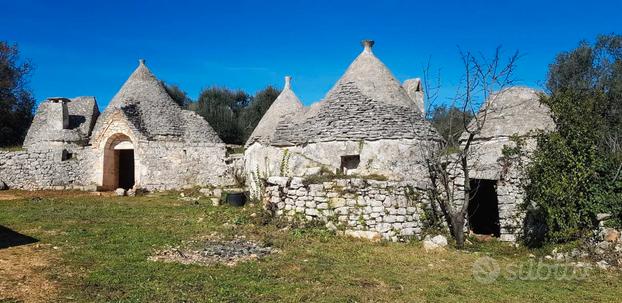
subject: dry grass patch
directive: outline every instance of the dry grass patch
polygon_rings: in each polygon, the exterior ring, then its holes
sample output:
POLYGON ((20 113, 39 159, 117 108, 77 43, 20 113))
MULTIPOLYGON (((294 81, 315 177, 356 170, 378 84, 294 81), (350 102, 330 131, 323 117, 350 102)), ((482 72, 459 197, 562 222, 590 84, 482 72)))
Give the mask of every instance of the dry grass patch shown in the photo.
POLYGON ((50 245, 36 244, 31 244, 1 249, 0 250, 0 300, 24 302, 49 302, 54 300, 57 296, 59 292, 59 285, 57 281, 51 280, 48 274, 50 267, 54 265, 57 259, 50 245))
POLYGON ((13 200, 20 199, 20 197, 14 194, 8 193, 8 192, 6 193, 0 192, 0 201, 8 201, 13 200))

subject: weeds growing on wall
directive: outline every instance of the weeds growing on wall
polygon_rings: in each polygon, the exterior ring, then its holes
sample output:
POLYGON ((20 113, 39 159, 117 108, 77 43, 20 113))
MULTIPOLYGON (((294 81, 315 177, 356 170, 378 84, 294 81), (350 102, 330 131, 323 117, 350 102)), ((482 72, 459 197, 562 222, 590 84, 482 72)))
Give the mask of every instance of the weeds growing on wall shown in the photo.
POLYGON ((290 154, 288 149, 285 149, 283 155, 280 165, 280 176, 286 176, 289 170, 289 161, 291 154, 290 154))
POLYGON ((511 167, 516 167, 519 169, 523 169, 523 160, 527 155, 525 150, 526 140, 525 138, 520 136, 517 134, 513 134, 510 138, 511 144, 504 145, 502 149, 502 155, 498 161, 501 166, 501 179, 503 179, 508 173, 511 167))

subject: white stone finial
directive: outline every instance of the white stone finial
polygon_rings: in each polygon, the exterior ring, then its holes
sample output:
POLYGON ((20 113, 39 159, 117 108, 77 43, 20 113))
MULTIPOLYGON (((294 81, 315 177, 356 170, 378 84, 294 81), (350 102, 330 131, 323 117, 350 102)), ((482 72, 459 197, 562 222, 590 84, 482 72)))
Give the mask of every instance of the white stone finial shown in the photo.
POLYGON ((291 88, 291 81, 292 77, 290 76, 285 76, 285 81, 284 90, 292 89, 291 88))
POLYGON ((375 42, 372 40, 364 40, 360 43, 364 46, 364 52, 367 53, 372 53, 372 47, 373 47, 375 42))
POLYGON ((144 59, 139 59, 139 65, 145 65, 146 60, 144 59))

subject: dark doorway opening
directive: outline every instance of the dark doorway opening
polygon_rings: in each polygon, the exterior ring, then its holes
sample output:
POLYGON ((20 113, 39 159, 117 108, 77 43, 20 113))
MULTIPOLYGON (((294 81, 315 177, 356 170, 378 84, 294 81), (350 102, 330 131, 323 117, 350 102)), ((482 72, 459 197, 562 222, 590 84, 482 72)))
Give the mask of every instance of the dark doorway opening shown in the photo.
POLYGON ((499 210, 496 189, 496 180, 473 179, 470 183, 471 189, 469 194, 470 200, 468 211, 468 223, 471 231, 477 234, 488 235, 499 237, 500 233, 499 210))
POLYGON ((134 186, 134 150, 129 149, 127 150, 116 150, 117 155, 118 159, 118 187, 128 190, 134 186))

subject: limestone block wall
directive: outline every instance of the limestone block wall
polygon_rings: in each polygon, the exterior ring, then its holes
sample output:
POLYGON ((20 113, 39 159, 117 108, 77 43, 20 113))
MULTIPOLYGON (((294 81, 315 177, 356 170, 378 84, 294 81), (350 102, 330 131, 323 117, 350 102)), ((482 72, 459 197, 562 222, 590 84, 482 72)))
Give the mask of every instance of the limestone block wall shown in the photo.
POLYGON ((273 211, 275 215, 306 220, 319 220, 327 222, 333 222, 337 227, 347 231, 366 232, 370 238, 376 236, 389 240, 395 241, 406 238, 420 236, 425 222, 425 212, 430 206, 429 201, 422 190, 400 182, 388 181, 379 181, 360 179, 339 179, 332 181, 305 185, 305 179, 297 177, 270 177, 265 192, 265 199, 267 207, 273 211))
POLYGON ((330 171, 335 172, 341 168, 341 156, 356 155, 360 156, 360 162, 357 169, 351 172, 356 175, 363 176, 374 174, 383 176, 392 181, 408 181, 424 188, 429 181, 429 174, 425 164, 426 155, 436 146, 434 142, 409 139, 390 140, 365 141, 336 141, 315 143, 286 147, 263 146, 259 142, 249 146, 245 152, 245 168, 247 175, 248 185, 251 189, 251 193, 260 191, 256 185, 249 180, 265 179, 269 176, 278 176, 299 177, 307 175, 309 168, 322 167, 330 171))
POLYGON ((244 150, 244 162, 243 167, 246 178, 246 185, 248 188, 252 198, 259 198, 263 195, 262 187, 265 180, 270 176, 278 176, 287 175, 289 172, 281 174, 281 162, 286 158, 285 154, 285 149, 262 144, 258 142, 255 142, 244 150))
POLYGON ((516 242, 523 233, 525 216, 526 214, 522 207, 524 200, 525 194, 518 178, 514 178, 509 180, 501 180, 497 181, 497 194, 499 210, 500 230, 500 241, 516 242))
POLYGON ((68 189, 91 190, 95 188, 90 179, 90 175, 87 168, 92 166, 93 158, 88 148, 75 148, 71 150, 56 149, 52 150, 18 151, 10 152, 0 151, 0 180, 6 183, 10 188, 17 189, 31 190, 50 189, 68 189))
MULTIPOLYGON (((224 145, 198 144, 189 144, 181 142, 140 142, 136 150, 136 181, 137 187, 149 190, 163 190, 178 189, 199 186, 213 186, 218 187, 234 185, 233 172, 233 166, 226 164, 226 150, 224 145)), ((96 190, 97 186, 101 186, 101 170, 97 171, 96 167, 103 167, 103 158, 97 150, 88 146, 81 148, 75 147, 71 149, 38 150, 18 151, 12 152, 0 151, 0 181, 4 181, 10 188, 30 190, 51 189, 61 190, 65 189, 96 190)))
MULTIPOLYGON (((501 241, 516 242, 523 233, 526 213, 522 207, 525 200, 524 186, 527 181, 523 168, 529 163, 529 155, 536 149, 536 141, 532 138, 525 138, 523 149, 524 154, 519 157, 504 161, 502 155, 503 146, 516 146, 508 137, 499 137, 494 140, 480 141, 474 141, 471 148, 472 152, 469 156, 470 178, 496 181, 496 190, 499 213, 500 237, 501 241)), ((455 200, 459 206, 464 202, 467 194, 464 190, 464 179, 458 165, 454 165, 455 170, 450 172, 454 177, 454 190, 455 200)))
POLYGON ((166 190, 197 186, 223 186, 234 185, 233 166, 226 163, 226 148, 224 144, 149 141, 139 143, 138 152, 141 160, 140 166, 136 168, 140 187, 149 190, 166 190))
MULTIPOLYGON (((515 242, 522 235, 524 226, 523 225, 525 216, 525 212, 521 207, 524 201, 524 193, 519 176, 514 176, 496 180, 496 190, 499 214, 500 234, 500 241, 515 242)), ((454 190, 455 200, 458 206, 462 205, 466 196, 463 185, 464 178, 459 177, 455 181, 454 190)), ((468 219, 466 223, 468 224, 468 219)))

